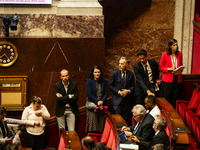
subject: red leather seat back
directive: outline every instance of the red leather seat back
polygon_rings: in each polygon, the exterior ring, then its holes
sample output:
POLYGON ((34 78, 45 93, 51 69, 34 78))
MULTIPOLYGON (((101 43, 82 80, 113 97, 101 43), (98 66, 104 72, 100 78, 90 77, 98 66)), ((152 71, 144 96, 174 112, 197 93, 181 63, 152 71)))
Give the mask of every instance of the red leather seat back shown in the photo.
POLYGON ((100 142, 104 144, 107 144, 110 134, 111 128, 112 130, 112 125, 108 118, 107 117, 106 122, 104 128, 103 135, 102 133, 101 141, 100 142))
POLYGON ((195 89, 194 88, 193 94, 191 98, 189 103, 188 108, 197 108, 200 102, 200 93, 195 89))
POLYGON ((111 128, 110 134, 107 144, 105 145, 113 150, 116 150, 116 145, 117 147, 116 143, 117 145, 116 140, 115 134, 113 128, 111 128))

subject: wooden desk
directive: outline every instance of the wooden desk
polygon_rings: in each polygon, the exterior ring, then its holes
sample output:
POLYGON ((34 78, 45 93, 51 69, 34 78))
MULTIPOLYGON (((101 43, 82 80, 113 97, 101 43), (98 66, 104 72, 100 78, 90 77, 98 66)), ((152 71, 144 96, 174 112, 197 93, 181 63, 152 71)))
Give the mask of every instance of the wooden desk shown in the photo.
POLYGON ((67 149, 65 150, 69 149, 76 150, 81 150, 81 144, 78 134, 77 135, 76 131, 66 131, 67 138, 68 142, 66 143, 66 147, 67 149), (70 143, 71 141, 71 145, 70 143))
POLYGON ((174 146, 174 149, 179 150, 187 150, 187 149, 189 145, 189 138, 187 132, 175 132, 174 126, 181 126, 186 128, 186 127, 183 121, 180 116, 175 110, 172 106, 165 98, 161 97, 160 97, 156 99, 158 105, 161 110, 161 111, 166 118, 170 127, 171 133, 172 133, 171 142, 172 142, 171 145, 174 146))

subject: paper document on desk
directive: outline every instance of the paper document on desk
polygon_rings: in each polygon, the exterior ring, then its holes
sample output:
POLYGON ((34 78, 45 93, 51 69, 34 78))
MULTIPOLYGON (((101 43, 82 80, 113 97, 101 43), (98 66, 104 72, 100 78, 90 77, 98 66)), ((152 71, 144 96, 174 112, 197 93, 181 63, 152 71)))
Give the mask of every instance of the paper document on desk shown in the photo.
POLYGON ((130 144, 120 144, 120 150, 130 150, 128 149, 138 150, 139 148, 139 146, 138 145, 130 144))

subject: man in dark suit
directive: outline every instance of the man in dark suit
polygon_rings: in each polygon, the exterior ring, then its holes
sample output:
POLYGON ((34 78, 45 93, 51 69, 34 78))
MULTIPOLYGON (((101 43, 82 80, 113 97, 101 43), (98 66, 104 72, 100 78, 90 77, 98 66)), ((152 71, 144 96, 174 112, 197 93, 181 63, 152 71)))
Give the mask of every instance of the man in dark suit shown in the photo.
POLYGON ((87 136, 85 137, 81 140, 82 147, 86 150, 113 150, 111 148, 107 147, 103 144, 99 142, 96 143, 96 145, 92 137, 91 136, 87 136))
POLYGON ((147 95, 151 95, 155 96, 155 86, 156 86, 160 85, 159 74, 159 64, 153 59, 147 59, 147 51, 143 49, 140 49, 137 54, 137 55, 139 58, 140 62, 137 63, 134 67, 134 71, 136 78, 136 84, 134 92, 135 99, 135 103, 144 105, 144 100, 147 95))
POLYGON ((135 105, 132 110, 133 116, 136 122, 135 123, 133 126, 127 127, 123 126, 122 129, 128 137, 132 136, 136 136, 139 140, 144 141, 150 141, 154 135, 155 133, 155 132, 152 127, 153 127, 154 118, 149 114, 147 114, 146 109, 141 105, 135 105))
POLYGON ((68 70, 64 69, 62 71, 61 69, 60 75, 61 81, 57 82, 54 87, 55 87, 55 94, 57 102, 56 103, 56 108, 55 113, 57 120, 59 128, 64 128, 65 130, 65 119, 66 119, 68 130, 69 131, 74 131, 75 129, 75 114, 78 114, 78 109, 77 102, 79 98, 78 92, 77 83, 71 80, 69 80, 70 76, 70 74, 68 70))
POLYGON ((155 132, 156 132, 154 137, 150 142, 144 141, 139 140, 136 136, 133 136, 132 139, 133 140, 139 145, 140 149, 151 150, 153 150, 153 146, 157 144, 164 144, 166 148, 168 148, 170 143, 169 140, 169 138, 166 132, 165 131, 166 125, 167 127, 167 123, 166 119, 160 116, 158 116, 154 122, 153 129, 154 127, 155 132))
POLYGON ((132 99, 132 93, 134 89, 134 77, 133 72, 132 72, 128 70, 127 69, 129 65, 129 59, 125 57, 121 57, 121 58, 119 61, 119 69, 112 72, 112 74, 109 81, 108 88, 113 92, 112 96, 112 100, 113 108, 115 112, 115 114, 119 114, 123 117, 126 122, 127 120, 128 114, 130 102, 132 99))

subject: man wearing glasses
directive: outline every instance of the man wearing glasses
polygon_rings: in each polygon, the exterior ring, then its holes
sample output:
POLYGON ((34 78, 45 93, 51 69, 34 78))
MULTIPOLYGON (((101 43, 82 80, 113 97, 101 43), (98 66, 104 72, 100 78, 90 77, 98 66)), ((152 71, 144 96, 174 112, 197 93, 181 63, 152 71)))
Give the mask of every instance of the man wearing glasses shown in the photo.
POLYGON ((154 122, 153 127, 153 128, 155 131, 156 132, 154 138, 149 142, 139 140, 136 136, 133 136, 132 139, 133 140, 139 145, 140 149, 150 150, 154 149, 152 147, 157 144, 161 144, 165 145, 166 148, 168 148, 169 144, 170 144, 168 135, 167 134, 165 131, 166 125, 167 127, 167 123, 166 119, 160 116, 158 116, 154 122))
POLYGON ((156 86, 160 85, 159 74, 159 64, 153 59, 147 59, 147 51, 143 49, 140 49, 137 54, 138 57, 140 62, 137 63, 134 67, 134 71, 136 78, 136 84, 134 93, 135 99, 135 104, 140 104, 144 105, 144 100, 147 95, 151 95, 155 96, 155 86, 156 86))
POLYGON ((153 126, 154 118, 149 114, 147 114, 146 109, 145 110, 144 106, 137 104, 139 105, 135 105, 132 110, 133 116, 136 122, 135 123, 133 126, 127 127, 123 126, 122 129, 128 137, 132 136, 136 136, 139 140, 144 141, 151 141, 151 140, 155 133, 152 127, 153 126))
POLYGON ((78 108, 77 103, 79 99, 77 84, 77 83, 71 80, 69 80, 70 76, 70 72, 68 70, 64 69, 60 71, 60 75, 61 81, 57 82, 54 87, 55 89, 55 94, 57 102, 56 103, 56 108, 55 113, 59 128, 64 128, 65 130, 65 119, 66 119, 68 130, 69 131, 74 131, 75 129, 75 114, 78 114, 78 108))

